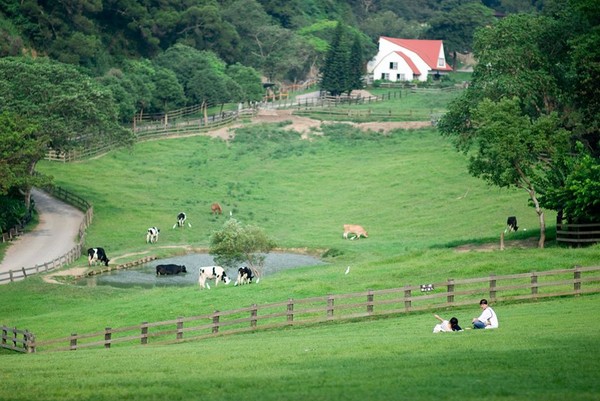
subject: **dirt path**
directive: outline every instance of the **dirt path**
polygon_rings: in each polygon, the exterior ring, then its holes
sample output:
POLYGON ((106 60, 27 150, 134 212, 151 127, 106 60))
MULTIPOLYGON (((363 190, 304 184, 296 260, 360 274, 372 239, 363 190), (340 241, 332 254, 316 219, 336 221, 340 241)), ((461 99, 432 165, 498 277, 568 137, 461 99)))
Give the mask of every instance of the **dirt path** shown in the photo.
POLYGON ((35 229, 22 235, 10 244, 4 258, 0 263, 0 272, 32 267, 49 262, 68 253, 75 245, 80 225, 83 219, 83 213, 77 209, 52 197, 40 190, 33 189, 32 194, 39 217, 39 223, 35 229))

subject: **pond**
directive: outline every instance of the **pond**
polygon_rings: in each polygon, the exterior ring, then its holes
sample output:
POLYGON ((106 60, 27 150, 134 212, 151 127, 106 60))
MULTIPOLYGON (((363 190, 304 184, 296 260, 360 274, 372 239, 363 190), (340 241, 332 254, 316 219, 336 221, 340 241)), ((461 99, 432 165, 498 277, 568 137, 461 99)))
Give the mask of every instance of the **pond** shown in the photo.
MULTIPOLYGON (((119 270, 95 276, 83 278, 76 283, 81 286, 93 286, 104 285, 122 288, 128 288, 137 287, 148 288, 168 286, 185 286, 198 285, 199 267, 215 265, 213 258, 210 254, 189 254, 186 255, 157 260, 129 269, 119 270), (183 273, 176 275, 156 276, 156 266, 160 264, 170 264, 185 265, 188 273, 183 273)), ((267 276, 281 270, 292 268, 325 264, 326 263, 315 257, 290 253, 268 253, 266 257, 262 277, 267 276)), ((227 273, 234 283, 237 276, 237 269, 226 269, 227 273)))

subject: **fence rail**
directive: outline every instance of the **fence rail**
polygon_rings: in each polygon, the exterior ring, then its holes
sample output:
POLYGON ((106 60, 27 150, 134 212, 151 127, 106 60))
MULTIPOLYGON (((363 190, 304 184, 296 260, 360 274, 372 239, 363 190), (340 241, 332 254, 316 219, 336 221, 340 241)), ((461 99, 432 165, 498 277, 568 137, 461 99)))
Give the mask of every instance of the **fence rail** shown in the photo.
POLYGON ((0 348, 8 349, 13 351, 29 353, 35 352, 35 338, 33 334, 27 330, 20 330, 15 327, 0 326, 1 333, 0 348))
POLYGON ((473 298, 487 298, 492 302, 533 299, 562 296, 573 296, 600 292, 600 266, 594 266, 497 276, 456 280, 449 279, 445 282, 410 285, 399 288, 323 296, 301 299, 290 299, 280 302, 262 305, 257 305, 226 311, 217 311, 206 315, 187 317, 158 322, 143 322, 138 325, 116 328, 107 327, 100 331, 84 334, 73 333, 67 337, 32 342, 30 352, 41 351, 59 351, 83 349, 93 347, 111 348, 115 344, 147 344, 151 338, 154 343, 168 343, 195 340, 218 335, 224 335, 289 326, 313 324, 322 322, 401 314, 410 312, 468 305, 473 304, 473 298))
POLYGON ((77 195, 60 187, 52 186, 44 189, 53 196, 75 207, 84 212, 84 216, 78 230, 78 243, 67 253, 55 259, 42 264, 31 267, 24 267, 6 272, 0 272, 0 284, 3 284, 24 279, 31 275, 56 269, 68 264, 72 263, 81 257, 85 244, 86 229, 91 223, 93 219, 93 207, 89 202, 77 195))
POLYGON ((600 242, 600 224, 557 224, 556 229, 556 238, 557 242, 561 242, 568 243, 572 245, 587 245, 600 242))
POLYGON ((23 234, 25 227, 32 219, 33 215, 32 215, 34 208, 34 202, 31 202, 29 209, 23 218, 13 227, 8 229, 8 231, 1 233, 2 238, 2 242, 7 242, 12 240, 23 234))

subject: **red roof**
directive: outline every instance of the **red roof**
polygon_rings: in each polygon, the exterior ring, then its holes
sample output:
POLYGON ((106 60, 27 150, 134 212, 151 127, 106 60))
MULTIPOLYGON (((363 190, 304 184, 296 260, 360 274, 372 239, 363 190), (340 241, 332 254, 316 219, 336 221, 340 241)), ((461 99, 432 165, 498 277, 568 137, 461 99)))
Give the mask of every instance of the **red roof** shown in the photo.
POLYGON ((386 40, 392 43, 417 53, 427 64, 432 70, 452 71, 452 69, 447 63, 445 67, 438 67, 438 57, 439 57, 441 48, 443 44, 442 40, 428 40, 406 39, 401 39, 381 36, 381 38, 386 40))
POLYGON ((421 73, 412 60, 412 59, 405 54, 399 51, 396 51, 398 52, 394 52, 404 59, 415 75, 421 75, 421 73))

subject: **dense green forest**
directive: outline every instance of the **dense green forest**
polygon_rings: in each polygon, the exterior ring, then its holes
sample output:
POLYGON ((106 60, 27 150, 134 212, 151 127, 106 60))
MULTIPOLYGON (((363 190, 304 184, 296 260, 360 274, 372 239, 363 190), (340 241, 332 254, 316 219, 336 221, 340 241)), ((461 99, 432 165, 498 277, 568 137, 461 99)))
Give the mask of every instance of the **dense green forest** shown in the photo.
POLYGON ((410 38, 432 38, 445 40, 449 52, 470 50, 474 28, 489 24, 492 13, 540 12, 542 2, 518 0, 488 1, 462 0, 449 1, 429 0, 418 2, 407 0, 324 0, 161 0, 75 0, 63 1, 1 0, 0 5, 0 56, 18 56, 24 53, 47 56, 58 61, 83 67, 95 75, 104 75, 112 68, 132 59, 153 59, 176 44, 189 46, 197 50, 213 52, 227 64, 241 63, 259 70, 264 75, 279 79, 301 80, 315 67, 324 53, 333 29, 332 21, 341 20, 363 34, 371 52, 375 50, 376 39, 381 35, 410 38))

